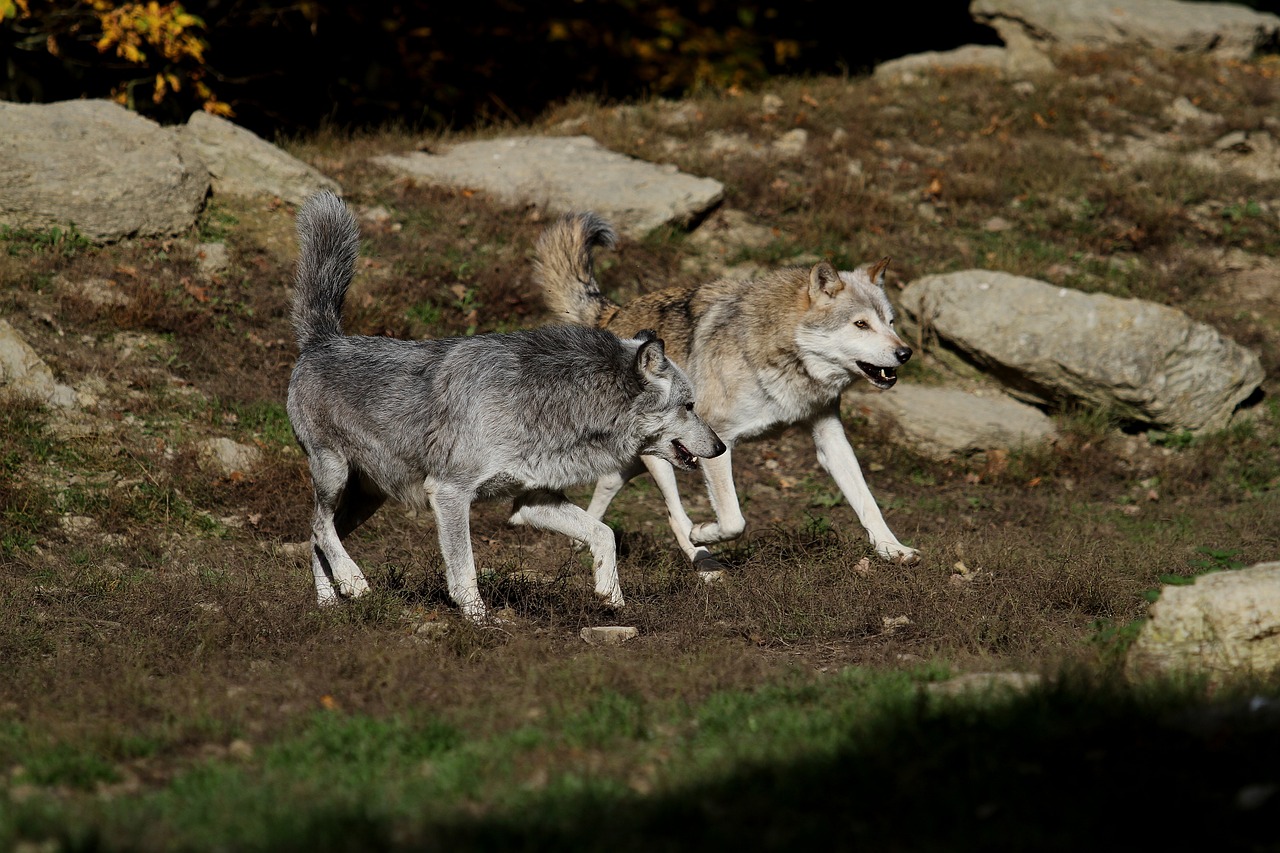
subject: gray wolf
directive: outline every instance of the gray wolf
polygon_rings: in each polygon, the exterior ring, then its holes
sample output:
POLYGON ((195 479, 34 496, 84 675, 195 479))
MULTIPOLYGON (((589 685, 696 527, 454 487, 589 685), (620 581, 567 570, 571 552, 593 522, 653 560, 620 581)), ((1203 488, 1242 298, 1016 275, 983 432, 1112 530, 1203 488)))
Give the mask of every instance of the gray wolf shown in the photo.
POLYGON ((596 592, 611 606, 622 607, 612 530, 564 498, 563 489, 627 467, 642 453, 684 470, 725 451, 725 445, 695 413, 692 386, 683 371, 665 356, 664 344, 649 330, 623 340, 608 331, 565 325, 509 333, 416 341, 344 335, 341 324, 343 301, 353 276, 360 241, 354 217, 338 196, 324 191, 309 198, 296 216, 300 248, 291 316, 300 352, 288 386, 287 410, 296 438, 308 457, 315 501, 311 528, 312 566, 318 603, 365 594, 369 584, 341 542, 389 498, 434 511, 450 596, 465 615, 478 622, 488 617, 478 589, 469 525, 470 505, 479 498, 513 496, 512 523, 560 532, 591 547, 596 592))
POLYGON ((863 526, 878 556, 907 565, 919 562, 919 551, 902 544, 889 529, 866 483, 839 416, 840 395, 860 378, 880 389, 890 389, 913 352, 893 330, 894 313, 883 289, 887 258, 852 271, 837 271, 830 263, 771 271, 754 280, 719 279, 703 285, 660 290, 619 306, 604 295, 594 275, 593 249, 616 245, 613 227, 591 211, 563 214, 540 235, 535 248, 534 273, 550 312, 556 319, 620 332, 651 327, 667 342, 667 355, 686 370, 698 395, 700 413, 730 449, 701 466, 716 520, 694 525, 681 505, 673 468, 652 455, 599 480, 587 512, 599 520, 627 480, 647 468, 660 488, 678 544, 697 569, 710 573, 723 568, 705 547, 741 536, 745 525, 732 478, 731 451, 734 444, 788 425, 803 424, 812 435, 820 464, 831 474, 863 526))

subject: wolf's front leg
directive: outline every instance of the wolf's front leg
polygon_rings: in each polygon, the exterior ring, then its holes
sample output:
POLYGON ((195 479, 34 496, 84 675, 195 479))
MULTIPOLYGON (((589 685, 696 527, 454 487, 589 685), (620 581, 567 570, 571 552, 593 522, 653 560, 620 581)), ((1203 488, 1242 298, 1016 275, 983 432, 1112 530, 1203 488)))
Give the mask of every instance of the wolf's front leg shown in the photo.
POLYGON ((830 473, 862 524, 877 555, 883 559, 905 565, 912 565, 920 562, 920 555, 916 549, 903 545, 889 529, 878 506, 867 485, 853 449, 848 440, 837 410, 833 410, 812 421, 812 433, 820 465, 830 473))
POLYGON ((472 493, 445 486, 437 486, 430 495, 430 502, 436 521, 442 554, 446 569, 446 580, 450 596, 465 616, 475 622, 485 622, 487 611, 479 593, 476 569, 470 536, 469 515, 473 497, 472 493))
MULTIPOLYGON (((705 576, 714 573, 720 572, 724 567, 710 552, 707 548, 696 545, 691 541, 691 532, 695 527, 683 508, 678 489, 678 485, 673 466, 668 462, 660 458, 646 456, 641 458, 650 472, 662 495, 668 512, 669 522, 679 546, 692 565, 705 576)), ((706 465, 710 460, 703 460, 701 464, 706 465)))
POLYGON ((731 447, 719 456, 700 461, 712 505, 717 521, 693 525, 689 537, 691 542, 696 545, 714 544, 739 538, 745 530, 746 522, 741 510, 733 479, 731 458, 732 452, 731 447))
POLYGON ((610 607, 621 608, 625 604, 619 582, 613 532, 608 526, 597 520, 587 511, 571 503, 560 493, 539 491, 524 494, 517 498, 509 522, 515 525, 525 525, 563 534, 577 541, 585 543, 592 553, 595 591, 610 607))

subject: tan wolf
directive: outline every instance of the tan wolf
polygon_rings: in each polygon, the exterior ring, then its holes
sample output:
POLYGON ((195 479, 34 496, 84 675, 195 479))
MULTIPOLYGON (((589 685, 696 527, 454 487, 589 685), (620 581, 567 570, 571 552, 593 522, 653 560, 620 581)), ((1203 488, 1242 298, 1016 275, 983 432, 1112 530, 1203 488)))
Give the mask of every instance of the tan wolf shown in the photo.
POLYGON ((810 267, 775 270, 752 280, 719 279, 706 284, 655 291, 620 307, 603 295, 593 273, 593 249, 616 245, 616 233, 607 222, 592 212, 564 213, 543 232, 536 245, 534 275, 555 320, 600 327, 625 335, 651 327, 666 341, 668 357, 683 367, 696 389, 698 412, 730 450, 701 464, 716 520, 694 525, 682 506, 672 465, 649 455, 624 469, 599 479, 587 512, 598 520, 627 481, 647 468, 662 492, 677 541, 695 568, 708 573, 723 568, 705 546, 732 540, 746 528, 732 478, 731 453, 734 444, 792 424, 805 424, 813 438, 820 464, 832 475, 881 558, 909 565, 919 561, 919 551, 902 544, 890 530, 867 484, 838 414, 841 393, 860 377, 882 390, 895 385, 898 369, 913 353, 893 329, 894 313, 882 287, 889 257, 852 271, 838 271, 825 260, 810 267))

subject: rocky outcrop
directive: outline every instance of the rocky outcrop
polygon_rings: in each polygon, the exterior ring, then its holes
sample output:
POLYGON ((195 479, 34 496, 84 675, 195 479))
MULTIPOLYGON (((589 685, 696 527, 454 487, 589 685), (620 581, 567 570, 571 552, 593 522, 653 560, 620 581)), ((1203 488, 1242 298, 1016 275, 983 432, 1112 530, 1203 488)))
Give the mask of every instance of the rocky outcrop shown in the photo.
POLYGON ((853 409, 874 421, 891 424, 895 438, 923 455, 935 458, 961 457, 993 449, 1008 449, 1052 440, 1056 433, 1052 420, 1040 410, 999 393, 979 394, 956 388, 901 383, 890 391, 850 394, 853 409))
POLYGON ((0 395, 7 393, 63 408, 75 406, 77 397, 73 389, 56 381, 51 370, 39 355, 7 321, 0 319, 0 395))
POLYGON ((81 100, 44 104, 0 103, 0 223, 6 226, 43 230, 73 226, 80 234, 95 242, 109 242, 127 237, 171 235, 189 229, 202 209, 210 187, 209 171, 198 153, 185 139, 109 100, 81 100))
POLYGON ((200 153, 210 172, 214 193, 247 196, 273 196, 298 206, 314 192, 325 189, 341 194, 341 189, 337 182, 253 133, 225 119, 202 112, 195 112, 179 132, 200 153))
POLYGON ((1198 577, 1193 584, 1164 586, 1126 660, 1127 669, 1134 678, 1160 674, 1192 673, 1216 677, 1244 674, 1267 675, 1280 667, 1280 562, 1269 562, 1238 570, 1217 572, 1198 577))
POLYGON ((666 223, 685 225, 719 203, 725 193, 720 182, 683 173, 674 166, 648 163, 605 149, 587 136, 554 137, 517 136, 458 144, 440 155, 421 152, 374 157, 373 162, 398 175, 435 184, 480 189, 509 204, 545 206, 551 212, 592 209, 604 216, 622 233, 637 238, 666 223))
POLYGON ((1079 47, 1101 49, 1126 46, 1208 54, 1224 59, 1240 60, 1280 42, 1280 17, 1233 3, 1183 2, 1176 0, 973 0, 969 8, 974 21, 994 28, 1005 46, 965 45, 951 50, 922 52, 887 61, 874 69, 875 78, 888 82, 913 83, 924 74, 960 68, 981 68, 1012 77, 1054 70, 1051 54, 1054 48, 1079 47))
POLYGON ((1014 395, 1039 406, 1081 401, 1113 411, 1119 418, 1164 429, 1198 431, 1225 428, 1237 406, 1252 395, 1262 382, 1263 372, 1258 355, 1176 309, 1144 300, 1085 293, 1010 274, 984 270, 972 270, 922 278, 906 287, 900 301, 911 320, 946 346, 1006 385, 1014 395))
POLYGON ((1092 49, 1127 45, 1173 51, 1204 53, 1227 59, 1246 59, 1259 49, 1275 44, 1280 31, 1280 17, 1232 3, 1182 2, 1175 0, 973 0, 969 10, 975 21, 993 27, 1010 48, 1034 47, 1042 50, 1057 46, 1081 46, 1092 49))

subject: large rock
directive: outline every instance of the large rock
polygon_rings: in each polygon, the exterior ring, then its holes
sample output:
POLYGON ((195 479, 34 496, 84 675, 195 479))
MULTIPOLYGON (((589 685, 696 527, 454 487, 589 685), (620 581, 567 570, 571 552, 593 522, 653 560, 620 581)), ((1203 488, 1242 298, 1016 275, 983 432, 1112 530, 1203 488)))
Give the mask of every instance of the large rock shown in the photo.
POLYGON ((203 112, 195 112, 180 131, 200 153, 209 168, 215 193, 245 196, 273 196, 298 206, 313 193, 325 189, 341 194, 341 189, 337 182, 253 133, 225 119, 203 112))
POLYGON ((1178 2, 1174 0, 972 0, 969 12, 976 21, 993 27, 1008 46, 1082 46, 1094 49, 1128 45, 1183 52, 1209 53, 1224 59, 1246 59, 1260 48, 1274 44, 1280 31, 1280 17, 1231 3, 1203 2, 1178 2))
POLYGON ((1079 400, 1112 410, 1121 418, 1166 429, 1207 430, 1225 427, 1237 406, 1258 388, 1264 375, 1257 355, 1180 311, 1152 302, 1082 292, 1000 272, 972 270, 920 278, 902 291, 901 304, 913 322, 936 334, 942 342, 1007 385, 1018 396, 1038 406, 1079 400))
POLYGON ((874 78, 881 81, 911 84, 930 74, 961 69, 982 69, 1010 76, 1053 71, 1054 66, 1042 51, 1018 43, 1016 46, 966 45, 948 51, 929 51, 893 59, 876 66, 873 73, 874 78))
POLYGON ((1039 410, 998 393, 981 395, 960 389, 900 383, 889 392, 869 391, 850 395, 853 408, 874 421, 884 420, 891 424, 900 440, 920 453, 933 458, 960 457, 994 449, 1011 449, 1052 439, 1056 433, 1052 420, 1039 410))
POLYGON ((480 189, 508 204, 544 205, 552 212, 591 209, 605 217, 622 233, 636 238, 665 223, 687 224, 723 199, 723 186, 717 181, 681 173, 674 165, 659 166, 607 150, 589 136, 541 137, 520 136, 462 143, 439 155, 420 152, 374 157, 373 162, 397 174, 435 184, 480 189))
POLYGON ((75 392, 70 387, 57 383, 51 370, 39 355, 7 321, 0 319, 0 392, 12 394, 63 408, 73 407, 76 402, 75 392))
POLYGON ((1234 674, 1268 674, 1280 667, 1280 562, 1269 562, 1238 570, 1218 572, 1198 577, 1192 585, 1164 586, 1125 662, 1132 676, 1188 672, 1204 674, 1216 679, 1234 674))
POLYGON ((0 103, 0 224, 41 230, 74 225, 81 235, 98 242, 108 242, 131 236, 155 236, 179 233, 191 227, 202 208, 210 186, 208 170, 198 153, 186 140, 109 100, 81 100, 42 104, 0 103))

